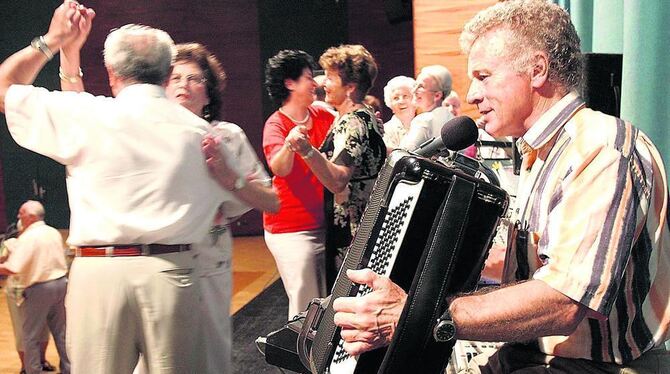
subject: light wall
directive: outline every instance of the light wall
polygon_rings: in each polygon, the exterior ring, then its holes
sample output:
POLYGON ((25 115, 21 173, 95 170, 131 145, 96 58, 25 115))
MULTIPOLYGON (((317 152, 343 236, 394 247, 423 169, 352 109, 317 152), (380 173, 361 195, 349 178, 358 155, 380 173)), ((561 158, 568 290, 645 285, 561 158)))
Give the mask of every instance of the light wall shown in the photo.
POLYGON ((475 106, 466 104, 465 99, 469 85, 469 80, 467 74, 467 57, 461 53, 458 40, 464 24, 469 20, 479 11, 496 3, 496 0, 413 0, 414 24, 415 70, 416 74, 423 66, 438 64, 446 66, 452 74, 453 80, 453 88, 461 98, 463 105, 463 114, 475 118, 479 116, 475 106))

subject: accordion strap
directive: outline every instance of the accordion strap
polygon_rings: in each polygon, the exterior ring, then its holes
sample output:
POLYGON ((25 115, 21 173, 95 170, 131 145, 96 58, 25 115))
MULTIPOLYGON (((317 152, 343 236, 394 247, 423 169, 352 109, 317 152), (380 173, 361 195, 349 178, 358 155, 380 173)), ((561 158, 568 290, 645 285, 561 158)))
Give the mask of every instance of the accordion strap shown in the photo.
MULTIPOLYGON (((441 208, 438 219, 431 233, 432 238, 424 252, 421 269, 416 275, 398 326, 379 373, 406 373, 413 369, 422 373, 434 373, 443 372, 449 352, 453 343, 437 343, 432 340, 432 329, 438 317, 442 314, 446 301, 447 293, 454 291, 452 281, 455 264, 462 246, 477 185, 470 181, 454 176, 450 190, 441 208)), ((476 271, 481 269, 471 269, 476 271)))
POLYGON ((310 347, 307 343, 313 341, 316 330, 321 320, 324 310, 330 305, 331 297, 330 295, 325 298, 317 298, 313 299, 308 306, 304 322, 301 330, 299 333, 296 344, 297 352, 300 360, 304 367, 309 369, 313 373, 317 372, 310 355, 310 347))

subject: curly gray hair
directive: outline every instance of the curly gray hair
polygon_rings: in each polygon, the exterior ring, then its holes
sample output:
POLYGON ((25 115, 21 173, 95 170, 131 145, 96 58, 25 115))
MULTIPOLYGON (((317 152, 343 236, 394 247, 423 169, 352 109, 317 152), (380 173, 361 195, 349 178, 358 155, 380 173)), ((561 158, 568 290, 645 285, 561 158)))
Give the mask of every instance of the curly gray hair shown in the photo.
POLYGON ((415 83, 414 79, 410 77, 400 75, 393 78, 389 80, 383 90, 384 94, 384 99, 385 105, 389 108, 391 108, 393 91, 399 88, 407 88, 411 92, 414 87, 415 83))
POLYGON ((543 51, 548 55, 549 65, 549 80, 562 86, 568 90, 579 89, 582 81, 582 55, 580 49, 580 40, 567 12, 555 4, 550 3, 546 0, 511 0, 498 3, 480 12, 466 24, 460 38, 460 45, 464 53, 469 54, 470 50, 477 39, 492 30, 497 29, 507 30, 512 34, 505 45, 506 55, 513 63, 516 70, 520 72, 526 70, 530 65, 533 51, 543 51))
POLYGON ((163 84, 167 79, 171 70, 171 66, 177 53, 175 45, 171 37, 164 31, 146 26, 134 24, 129 24, 116 29, 112 30, 105 40, 103 53, 105 65, 110 68, 121 78, 125 80, 132 80, 140 83, 163 84))

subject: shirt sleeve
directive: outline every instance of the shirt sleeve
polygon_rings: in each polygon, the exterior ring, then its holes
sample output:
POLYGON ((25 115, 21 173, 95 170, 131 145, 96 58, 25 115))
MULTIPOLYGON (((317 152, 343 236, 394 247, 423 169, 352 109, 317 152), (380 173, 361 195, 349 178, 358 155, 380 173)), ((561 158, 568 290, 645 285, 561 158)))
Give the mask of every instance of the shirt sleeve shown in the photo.
MULTIPOLYGON (((225 124, 225 133, 222 138, 221 149, 229 163, 238 173, 248 181, 260 181, 266 186, 271 186, 271 181, 263 166, 260 162, 244 131, 239 126, 229 123, 225 124)), ((252 209, 249 206, 237 199, 234 199, 224 202, 224 212, 227 217, 237 217, 252 209)))
POLYGON ((32 253, 35 246, 27 241, 31 239, 25 235, 23 238, 17 239, 10 243, 7 243, 9 248, 9 256, 4 264, 6 268, 17 274, 25 272, 25 271, 33 256, 32 253))
POLYGON ((266 121, 263 131, 263 150, 267 163, 269 164, 276 153, 279 152, 285 141, 288 132, 278 118, 273 115, 266 121))
POLYGON ((389 148, 394 148, 392 149, 398 148, 400 143, 399 129, 396 125, 396 123, 393 119, 383 124, 384 132, 383 138, 385 145, 389 148))
POLYGON ((553 192, 549 200, 549 211, 547 222, 538 242, 538 255, 543 264, 532 277, 544 281, 551 287, 604 316, 609 314, 629 260, 637 227, 637 217, 640 201, 631 177, 629 157, 624 157, 621 152, 611 148, 596 149, 573 167, 563 179, 558 190, 553 192))
POLYGON ((428 115, 423 115, 423 114, 414 118, 411 123, 408 132, 400 142, 400 148, 412 151, 416 149, 420 145, 429 139, 430 139, 431 127, 431 121, 428 115))
POLYGON ((93 103, 94 97, 87 93, 83 93, 52 91, 32 86, 20 85, 12 85, 8 90, 5 101, 8 128, 13 138, 20 146, 53 159, 62 164, 67 165, 72 163, 79 155, 87 141, 86 128, 90 121, 85 119, 86 111, 95 109, 93 103))
POLYGON ((6 260, 11 253, 15 249, 17 240, 16 238, 8 238, 10 239, 3 240, 1 245, 0 246, 0 262, 4 261, 2 259, 6 260))
POLYGON ((355 114, 350 114, 343 120, 347 122, 342 124, 341 131, 334 132, 334 137, 333 141, 334 145, 332 161, 336 164, 351 167, 356 167, 360 165, 362 161, 362 156, 369 143, 369 136, 365 125, 355 114))

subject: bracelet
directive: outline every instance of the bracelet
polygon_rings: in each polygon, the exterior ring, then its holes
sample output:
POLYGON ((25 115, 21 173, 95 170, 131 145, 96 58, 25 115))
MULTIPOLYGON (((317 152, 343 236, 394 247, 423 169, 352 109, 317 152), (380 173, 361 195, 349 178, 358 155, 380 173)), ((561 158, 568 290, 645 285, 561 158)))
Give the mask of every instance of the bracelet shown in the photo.
POLYGON ((82 80, 83 76, 83 72, 81 68, 81 66, 78 70, 78 75, 76 76, 70 76, 65 73, 62 69, 62 67, 59 67, 59 74, 58 74, 61 80, 74 84, 78 83, 79 80, 82 80))
POLYGON ((39 51, 46 56, 48 60, 51 60, 54 56, 54 54, 48 46, 45 41, 43 36, 38 36, 40 37, 35 37, 31 42, 30 46, 38 51, 39 51))
POLYGON ((309 151, 304 155, 301 154, 300 156, 301 156, 303 160, 311 158, 314 154, 314 147, 310 147, 309 151))

